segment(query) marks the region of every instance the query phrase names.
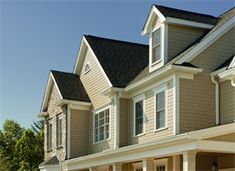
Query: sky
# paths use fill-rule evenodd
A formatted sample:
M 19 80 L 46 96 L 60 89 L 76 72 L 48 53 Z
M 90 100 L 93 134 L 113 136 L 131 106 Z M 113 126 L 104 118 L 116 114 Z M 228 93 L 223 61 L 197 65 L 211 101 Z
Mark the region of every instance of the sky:
M 149 0 L 115 1 L 105 0 L 101 1 L 89 0 L 85 1 L 73 0 L 40 0 L 30 0 L 26 1 L 16 0 L 0 0 L 0 130 L 5 119 L 13 119 L 17 121 L 24 127 L 29 127 L 34 121 L 39 120 L 37 116 L 39 113 L 50 69 L 63 71 L 72 72 L 78 52 L 81 40 L 83 34 L 88 34 L 110 38 L 148 44 L 148 37 L 140 35 L 142 28 L 146 20 L 152 4 L 162 5 L 217 16 L 235 6 L 235 1 L 229 0 L 167 0 L 153 1 Z

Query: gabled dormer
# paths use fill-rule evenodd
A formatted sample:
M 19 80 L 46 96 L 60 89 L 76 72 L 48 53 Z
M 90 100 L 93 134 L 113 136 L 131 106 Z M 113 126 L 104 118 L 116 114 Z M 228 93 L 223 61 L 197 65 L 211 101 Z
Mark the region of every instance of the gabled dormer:
M 209 15 L 202 14 L 180 10 L 172 8 L 161 6 L 153 5 L 150 11 L 149 15 L 142 31 L 142 35 L 149 35 L 149 73 L 159 68 L 167 63 L 191 45 L 210 29 L 212 28 L 217 21 L 217 18 Z

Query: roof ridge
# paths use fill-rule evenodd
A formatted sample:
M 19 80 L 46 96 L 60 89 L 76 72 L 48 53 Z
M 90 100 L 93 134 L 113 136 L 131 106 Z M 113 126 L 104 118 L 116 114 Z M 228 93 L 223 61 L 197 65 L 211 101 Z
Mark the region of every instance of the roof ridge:
M 110 41 L 122 43 L 129 44 L 134 44 L 140 46 L 144 46 L 148 47 L 150 45 L 144 44 L 133 42 L 122 40 L 113 39 L 104 37 L 101 37 L 93 35 L 83 35 L 86 37 L 93 37 L 93 38 L 105 40 Z
M 185 10 L 180 9 L 166 6 L 159 5 L 153 4 L 154 6 L 158 7 L 162 8 L 160 7 L 169 9 L 174 10 L 175 10 L 183 12 L 191 13 L 192 14 L 201 15 L 209 17 L 216 19 L 219 18 L 209 14 L 207 14 L 196 12 Z

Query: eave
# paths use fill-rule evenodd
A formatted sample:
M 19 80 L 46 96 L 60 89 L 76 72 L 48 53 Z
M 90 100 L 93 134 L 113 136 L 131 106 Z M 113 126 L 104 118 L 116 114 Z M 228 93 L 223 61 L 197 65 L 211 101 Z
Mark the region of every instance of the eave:
M 63 99 L 59 101 L 55 104 L 58 106 L 61 107 L 64 105 L 69 105 L 70 109 L 86 110 L 90 110 L 91 103 L 89 102 L 80 101 L 70 100 Z

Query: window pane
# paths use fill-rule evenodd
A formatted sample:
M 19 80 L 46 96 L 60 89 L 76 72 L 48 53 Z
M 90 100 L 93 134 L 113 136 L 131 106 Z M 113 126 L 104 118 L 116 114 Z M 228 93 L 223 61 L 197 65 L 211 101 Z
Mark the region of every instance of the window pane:
M 159 93 L 156 96 L 156 129 L 162 128 L 166 126 L 165 123 L 166 118 L 165 115 L 165 91 L 163 91 Z
M 135 103 L 135 135 L 137 135 L 143 133 L 143 101 L 142 101 Z
M 160 44 L 160 29 L 159 29 L 155 31 L 154 31 L 152 36 L 152 40 L 153 46 L 158 45 L 156 44 Z
M 158 45 L 160 46 L 157 46 L 153 48 L 152 57 L 152 63 L 153 63 L 161 59 L 161 48 L 160 47 L 162 46 Z

